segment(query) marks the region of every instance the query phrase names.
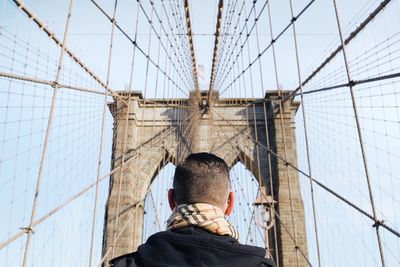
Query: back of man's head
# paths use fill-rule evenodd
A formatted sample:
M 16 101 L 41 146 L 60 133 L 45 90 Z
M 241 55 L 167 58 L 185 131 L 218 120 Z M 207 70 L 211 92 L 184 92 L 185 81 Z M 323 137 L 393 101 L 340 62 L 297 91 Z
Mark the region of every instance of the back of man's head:
M 177 166 L 174 177 L 173 185 L 175 192 L 175 200 L 178 205 L 182 204 L 205 203 L 211 204 L 223 208 L 227 201 L 230 190 L 229 168 L 223 159 L 209 153 L 196 153 L 190 155 L 181 163 Z

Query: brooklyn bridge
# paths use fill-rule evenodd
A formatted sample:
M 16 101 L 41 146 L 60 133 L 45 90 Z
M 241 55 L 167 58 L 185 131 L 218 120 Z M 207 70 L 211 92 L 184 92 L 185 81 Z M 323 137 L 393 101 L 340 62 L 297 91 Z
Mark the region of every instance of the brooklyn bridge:
M 319 1 L 313 0 L 136 0 L 70 0 L 42 1 L 0 0 L 0 266 L 107 266 L 110 259 L 136 250 L 150 235 L 166 229 L 166 221 L 171 212 L 167 202 L 167 190 L 171 188 L 175 167 L 193 152 L 211 152 L 224 159 L 229 166 L 232 188 L 236 196 L 235 211 L 227 218 L 237 229 L 241 243 L 265 248 L 266 256 L 281 266 L 400 266 L 400 2 L 396 0 Z

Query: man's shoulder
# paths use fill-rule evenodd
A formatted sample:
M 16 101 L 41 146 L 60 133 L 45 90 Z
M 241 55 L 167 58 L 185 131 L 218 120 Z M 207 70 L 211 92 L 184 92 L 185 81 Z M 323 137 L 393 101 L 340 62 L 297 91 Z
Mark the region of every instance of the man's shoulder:
M 175 241 L 180 243 L 180 244 L 184 243 L 187 245 L 197 247 L 203 247 L 217 249 L 221 249 L 225 251 L 229 251 L 249 255 L 263 257 L 265 256 L 265 249 L 255 246 L 246 245 L 239 243 L 236 239 L 229 236 L 222 236 L 216 235 L 205 230 L 197 227 L 186 227 L 188 228 L 183 228 L 173 231 L 163 231 L 155 234 L 149 238 L 148 242 L 150 245 L 155 243 L 164 242 Z
M 111 267 L 138 267 L 138 265 L 136 263 L 137 252 L 132 252 L 134 253 L 125 254 L 115 258 L 110 261 L 109 263 Z
M 240 244 L 237 240 L 228 236 L 217 236 L 201 229 L 194 228 L 190 227 L 185 229 L 174 231 L 165 231 L 157 233 L 148 238 L 147 242 L 139 247 L 137 252 L 124 255 L 114 259 L 110 262 L 112 267 L 173 266 L 197 266 L 200 260 L 204 266 L 214 266 L 216 260 L 223 266 L 275 266 L 271 260 L 265 259 L 265 249 L 258 247 Z

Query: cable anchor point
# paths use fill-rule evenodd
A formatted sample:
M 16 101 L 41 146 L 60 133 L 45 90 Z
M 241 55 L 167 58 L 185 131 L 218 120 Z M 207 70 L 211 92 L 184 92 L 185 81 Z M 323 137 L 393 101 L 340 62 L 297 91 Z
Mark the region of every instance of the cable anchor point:
M 28 233 L 35 234 L 34 230 L 32 229 L 34 228 L 28 227 L 22 227 L 18 229 L 23 230 L 24 230 L 26 234 L 27 233 L 28 235 Z
M 374 228 L 379 228 L 384 222 L 384 220 L 376 220 L 374 224 L 371 226 Z

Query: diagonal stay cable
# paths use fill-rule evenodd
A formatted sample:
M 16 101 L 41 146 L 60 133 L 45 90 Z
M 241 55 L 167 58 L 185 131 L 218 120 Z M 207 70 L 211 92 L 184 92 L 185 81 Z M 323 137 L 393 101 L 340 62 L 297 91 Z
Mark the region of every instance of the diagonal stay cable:
M 185 81 L 185 85 L 189 91 L 191 88 L 188 75 L 188 74 L 183 61 L 182 53 L 179 52 L 181 51 L 178 47 L 178 54 L 175 49 L 176 44 L 173 47 L 171 40 L 169 39 L 169 35 L 164 27 L 162 19 L 158 13 L 154 6 L 154 1 L 150 1 L 150 4 L 152 8 L 151 13 L 152 14 L 150 17 L 143 6 L 141 1 L 138 1 L 139 6 L 146 18 L 152 30 L 160 42 L 160 44 L 170 61 L 172 61 L 172 59 L 167 50 L 167 46 L 162 42 L 161 37 L 161 31 L 157 32 L 153 24 L 153 17 L 152 19 L 153 12 L 156 17 L 170 45 L 169 46 L 173 49 L 173 53 L 179 64 L 183 74 L 184 75 L 186 79 L 184 80 L 180 73 L 177 69 L 174 62 L 173 65 L 174 67 L 179 74 L 180 77 L 182 81 Z M 181 60 L 177 57 L 179 53 Z M 174 39 L 176 43 L 176 38 L 174 38 Z M 159 65 L 158 62 L 157 65 Z
M 93 206 L 92 225 L 91 237 L 89 253 L 89 267 L 93 266 L 92 265 L 93 250 L 95 235 L 96 219 L 97 209 L 99 194 L 99 181 L 101 173 L 102 161 L 104 146 L 103 144 L 105 140 L 104 135 L 105 135 L 106 119 L 107 109 L 108 105 L 107 100 L 108 102 L 108 94 L 106 93 L 104 97 L 101 128 L 99 149 L 96 179 L 95 194 L 94 202 Z M 111 65 L 113 57 L 112 54 L 113 50 L 113 46 L 115 34 L 115 18 L 117 9 L 117 5 L 118 1 L 116 0 L 114 1 L 113 16 L 113 22 L 111 28 L 109 49 L 107 65 L 106 84 L 108 88 L 110 80 L 111 74 Z
M 248 26 L 247 24 L 249 20 L 253 10 L 254 10 L 254 16 L 256 13 L 255 6 L 255 2 L 254 0 L 252 8 L 250 11 L 246 19 L 245 18 L 245 23 L 242 30 L 239 34 L 239 36 L 237 41 L 235 44 L 235 48 L 237 45 L 239 40 L 243 33 L 244 28 L 246 28 L 246 33 L 245 37 L 246 37 L 242 44 L 241 43 L 239 51 L 234 57 L 233 54 L 234 50 L 229 56 L 229 58 L 233 58 L 234 60 L 229 68 L 228 67 L 227 65 L 222 68 L 223 72 L 220 76 L 222 80 L 218 84 L 222 86 L 227 78 L 229 73 L 237 62 L 240 54 L 243 53 L 243 49 L 245 44 L 248 43 L 250 37 L 258 22 L 258 21 L 266 8 L 266 7 L 270 0 L 266 0 L 268 1 L 265 1 L 260 11 L 256 17 L 254 18 L 254 22 L 249 30 L 248 29 L 247 30 Z M 226 75 L 224 72 L 227 70 L 227 71 Z
M 240 7 L 237 12 L 237 18 L 233 28 L 233 32 L 231 34 L 229 33 L 223 33 L 223 35 L 227 37 L 223 39 L 223 41 L 221 45 L 221 51 L 226 51 L 224 54 L 220 55 L 220 60 L 218 64 L 216 79 L 217 83 L 220 79 L 221 73 L 219 69 L 226 66 L 231 60 L 231 56 L 233 55 L 235 47 L 238 42 L 237 38 L 235 44 L 233 44 L 234 36 L 236 36 L 239 26 L 240 19 L 243 14 L 243 10 L 245 5 L 245 2 L 243 1 Z M 229 37 L 230 35 L 229 42 L 225 39 Z M 229 31 L 230 27 L 230 24 L 229 27 L 226 31 Z M 239 32 L 239 37 L 242 33 L 243 32 Z M 231 20 L 233 19 L 233 14 L 230 19 Z M 232 22 L 231 21 L 228 23 L 232 24 Z M 225 48 L 226 44 L 228 44 L 227 47 L 226 46 Z
M 364 79 L 358 80 L 353 80 L 349 82 L 319 88 L 303 92 L 303 95 L 314 94 L 322 92 L 340 89 L 344 89 L 351 86 L 354 87 L 358 85 L 364 84 L 381 81 L 393 79 L 400 78 L 400 72 L 396 72 L 394 73 L 387 74 L 380 76 L 372 77 Z M 271 101 L 267 99 L 257 99 L 251 101 L 247 103 L 247 105 L 251 105 L 253 103 L 258 103 Z M 300 93 L 294 93 L 296 94 L 291 93 L 292 96 L 300 96 Z M 282 97 L 282 101 L 283 103 L 288 100 L 287 99 L 286 97 Z M 1 72 L 0 75 L 1 77 Z
M 260 142 L 256 142 L 252 136 L 246 136 L 254 142 L 263 147 L 273 156 L 277 159 L 281 161 L 286 165 L 292 168 L 306 177 L 323 189 L 346 204 L 373 221 L 374 222 L 373 227 L 377 227 L 379 226 L 384 228 L 397 237 L 400 238 L 400 231 L 391 227 L 384 222 L 379 220 L 375 221 L 374 216 L 369 213 L 358 206 L 335 191 L 316 179 L 297 167 L 293 164 L 287 161 L 272 150 Z M 224 121 L 228 123 L 231 127 L 238 127 L 234 125 L 229 121 L 223 117 L 217 112 L 214 110 L 213 112 Z
M 135 40 L 131 38 L 127 32 L 117 23 L 115 23 L 116 28 L 131 42 L 131 44 L 135 46 L 140 53 L 148 59 L 150 63 L 154 66 L 169 80 L 183 93 L 187 96 L 188 96 L 187 92 L 185 91 L 173 80 L 171 78 L 166 72 L 166 71 L 161 68 L 150 56 L 150 55 L 145 52 L 144 49 L 139 46 Z M 113 20 L 102 7 L 98 5 L 98 3 L 94 0 L 90 0 L 98 9 L 101 13 L 109 19 L 112 24 Z M 179 72 L 176 68 L 175 64 L 174 67 L 175 68 L 179 74 Z
M 238 76 L 234 78 L 232 82 L 223 89 L 220 94 L 221 95 L 225 92 L 243 75 L 251 68 L 253 64 L 259 60 L 269 49 L 272 45 L 273 44 L 280 39 L 286 31 L 290 28 L 294 21 L 298 20 L 312 5 L 316 0 L 310 0 L 305 6 L 295 17 L 291 18 L 290 22 L 289 23 L 276 37 L 277 38 L 272 39 L 268 45 L 258 54 L 256 58 L 249 63 L 247 67 L 242 70 Z
M 137 207 L 142 203 L 145 201 L 147 193 L 151 190 L 151 182 L 148 186 L 143 198 L 142 198 L 133 204 L 132 207 Z M 126 220 L 122 227 L 121 227 L 119 232 L 118 232 L 115 237 L 117 241 L 121 236 L 128 224 L 132 222 L 130 220 Z M 112 251 L 113 247 L 111 247 L 104 253 L 100 261 L 97 266 L 100 266 L 105 261 L 107 257 Z M 193 116 L 188 116 L 188 117 L 175 127 L 173 129 L 175 130 L 180 128 L 184 123 L 189 121 L 189 125 L 190 124 L 194 123 L 192 122 L 194 121 L 189 119 Z M 180 142 L 178 142 L 173 149 L 175 154 L 179 148 Z M 169 152 L 168 159 L 172 157 L 172 153 L 170 153 Z M 187 126 L 183 135 L 185 135 L 187 130 L 189 129 Z M 163 140 L 162 138 L 158 140 Z
M 236 7 L 238 0 L 235 0 L 235 2 L 232 6 L 230 0 L 228 3 L 226 11 L 226 17 L 227 17 L 224 21 L 222 28 L 222 33 L 220 49 L 221 51 L 225 51 L 225 47 L 227 44 L 228 40 L 231 40 L 232 43 L 233 36 L 230 35 L 230 31 L 232 24 L 233 19 L 235 12 L 233 11 L 237 10 Z M 220 66 L 220 62 L 218 65 L 217 73 Z M 223 57 L 220 53 L 220 59 Z M 231 36 L 231 38 L 227 37 Z M 237 11 L 240 12 L 240 11 L 241 10 Z
M 54 89 L 52 93 L 51 102 L 51 106 L 48 115 L 46 131 L 45 132 L 43 146 L 41 151 L 41 155 L 38 173 L 36 181 L 35 192 L 33 200 L 31 214 L 29 224 L 26 228 L 27 237 L 25 245 L 25 249 L 22 261 L 22 266 L 24 267 L 27 265 L 30 249 L 34 227 L 33 224 L 36 218 L 38 212 L 39 196 L 40 195 L 44 178 L 45 168 L 45 164 L 48 154 L 48 146 L 50 142 L 50 138 L 52 131 L 52 126 L 54 122 L 55 110 L 57 106 L 58 88 L 58 83 L 61 77 L 61 73 L 63 65 L 65 52 L 64 45 L 66 44 L 68 37 L 68 33 L 70 28 L 70 24 L 72 13 L 73 0 L 69 0 L 67 17 L 64 30 L 62 46 L 61 46 L 57 70 L 53 87 Z
M 391 0 L 384 0 L 376 7 L 364 21 L 360 23 L 360 25 L 352 32 L 350 34 L 344 41 L 344 45 L 346 45 L 350 43 L 368 24 L 389 4 Z M 335 58 L 338 53 L 343 50 L 343 46 L 341 44 L 313 71 L 304 81 L 303 81 L 301 85 L 304 86 L 320 72 L 333 58 Z M 300 90 L 300 86 L 299 86 L 289 95 L 283 99 L 283 102 L 285 102 L 298 92 Z
M 367 155 L 364 144 L 363 139 L 363 134 L 361 129 L 360 120 L 358 113 L 358 106 L 352 84 L 349 87 L 349 91 L 351 98 L 354 115 L 355 123 L 356 123 L 358 139 L 364 167 L 364 171 L 366 179 L 370 202 L 374 221 L 378 221 L 374 195 L 372 191 L 371 180 L 368 164 Z M 340 19 L 336 0 L 332 0 L 334 8 L 338 30 L 340 38 L 344 63 L 346 71 L 347 77 L 348 82 L 351 83 L 352 79 L 351 73 L 349 67 L 347 56 L 347 52 L 346 45 L 344 41 Z M 386 266 L 384 253 L 382 241 L 379 229 L 379 225 L 375 225 L 375 229 L 377 238 L 378 245 L 381 261 L 382 266 L 385 267 Z
M 335 85 L 331 86 L 323 87 L 316 89 L 303 92 L 303 95 L 312 94 L 320 92 L 328 91 L 338 89 L 342 89 L 347 87 L 354 86 L 353 87 L 357 85 L 368 83 L 380 81 L 391 79 L 399 78 L 400 76 L 400 72 L 396 72 L 396 73 L 387 74 L 385 75 L 368 78 L 360 80 L 353 80 L 349 82 Z M 299 93 L 296 93 L 295 96 L 299 95 Z
M 170 34 L 167 36 L 171 35 L 175 42 L 177 46 L 176 48 L 172 47 L 174 51 L 175 55 L 176 53 L 175 49 L 177 49 L 180 53 L 181 59 L 186 58 L 186 59 L 189 63 L 191 59 L 189 48 L 189 45 L 187 37 L 186 39 L 187 34 L 184 28 L 183 24 L 185 24 L 184 19 L 184 15 L 181 15 L 180 10 L 177 6 L 173 5 L 171 0 L 169 3 L 169 7 L 171 14 L 172 12 L 173 21 L 175 22 L 175 26 L 173 27 L 169 16 L 167 15 L 166 17 L 170 31 Z M 164 1 L 162 1 L 162 7 L 164 11 L 165 14 L 169 14 L 166 7 L 164 3 Z M 182 51 L 181 47 L 186 47 L 189 49 L 183 49 L 183 51 Z M 177 35 L 180 42 L 180 45 L 178 42 L 177 38 Z M 190 62 L 187 67 L 191 67 Z M 162 26 L 164 30 L 164 25 L 162 25 Z M 176 29 L 177 33 L 174 33 Z M 179 5 L 179 1 L 177 4 Z M 157 16 L 157 11 L 156 14 Z
M 106 86 L 106 83 L 99 78 L 89 67 L 84 64 L 82 60 L 81 60 L 70 50 L 68 48 L 63 42 L 56 37 L 55 33 L 50 30 L 47 26 L 38 19 L 34 13 L 29 10 L 22 1 L 18 0 L 13 0 L 13 1 L 17 6 L 20 9 L 42 30 L 47 34 L 49 38 L 53 40 L 59 47 L 63 47 L 64 50 L 67 55 L 74 61 L 87 73 L 101 86 L 106 89 L 109 93 L 113 95 L 117 95 L 114 90 L 113 90 Z
M 308 173 L 311 177 L 312 173 L 312 169 L 310 148 L 308 130 L 307 125 L 306 107 L 304 99 L 302 81 L 301 71 L 300 64 L 300 59 L 298 46 L 296 26 L 295 22 L 293 22 L 292 27 L 293 33 L 293 37 L 294 45 L 297 70 L 298 81 L 301 95 L 300 100 L 303 120 L 303 127 L 304 137 L 306 149 L 306 154 L 308 170 Z M 321 267 L 321 258 L 319 238 L 318 232 L 317 213 L 315 202 L 316 202 L 315 197 L 314 191 L 313 184 L 311 180 L 309 180 L 311 199 L 313 220 L 314 224 L 314 230 L 316 247 L 318 266 Z M 293 1 L 289 0 L 290 6 L 290 12 L 293 17 Z
M 233 46 L 230 55 L 229 52 L 229 48 L 225 54 L 224 59 L 228 57 L 228 61 L 224 64 L 222 66 L 218 66 L 217 72 L 220 68 L 223 71 L 225 71 L 216 78 L 220 78 L 226 76 L 230 73 L 228 72 L 226 75 L 223 75 L 232 59 L 234 59 L 234 63 L 232 65 L 236 62 L 239 56 L 240 55 L 233 56 L 234 50 L 237 46 L 238 45 L 245 30 L 246 29 L 248 28 L 247 25 L 249 21 L 251 15 L 255 9 L 255 5 L 257 2 L 257 0 L 254 0 L 252 4 L 251 10 L 249 12 L 247 17 L 246 13 L 244 12 L 246 5 L 244 0 L 238 14 L 238 19 L 236 24 L 234 28 L 235 32 L 234 34 L 235 34 L 237 29 L 238 29 L 239 24 L 241 15 L 244 15 L 244 19 L 245 23 L 243 25 L 240 30 L 237 38 Z M 250 35 L 246 35 L 246 39 L 245 40 L 240 47 L 240 52 L 237 54 L 240 54 L 243 49 L 244 45 L 247 41 Z M 233 66 L 229 67 L 229 71 L 233 68 Z M 232 43 L 233 36 L 231 37 L 231 41 Z M 253 25 L 252 28 L 254 27 Z
M 396 78 L 400 77 L 400 72 L 385 75 L 368 78 L 360 80 L 352 80 L 346 83 L 329 86 L 323 87 L 316 89 L 303 92 L 303 95 L 311 94 L 326 91 L 347 87 L 354 86 L 361 84 Z M 381 2 L 377 8 L 347 37 L 344 41 L 345 45 L 349 44 L 376 16 L 384 9 L 391 0 L 386 0 Z M 302 82 L 302 86 L 304 86 L 322 70 L 342 49 L 342 47 L 340 44 L 339 47 L 333 51 L 323 63 L 314 71 Z M 284 103 L 289 100 L 294 96 L 301 95 L 297 92 L 300 90 L 300 86 L 294 90 L 287 96 L 282 98 L 282 102 Z M 271 42 L 275 43 L 278 38 L 274 38 Z M 264 100 L 256 100 L 259 101 L 266 101 Z
M 294 248 L 297 254 L 298 251 L 310 266 L 312 266 L 308 258 L 299 245 L 298 245 L 296 236 L 291 234 L 288 228 L 285 223 L 283 223 L 280 217 L 275 209 L 273 204 L 271 203 L 266 203 L 274 212 L 280 222 L 281 225 L 287 233 L 294 244 Z M 232 125 L 229 121 L 222 117 L 219 113 L 214 110 L 211 111 L 223 120 L 223 121 L 227 122 L 230 126 L 238 129 L 237 131 L 237 135 L 235 136 L 241 135 L 246 138 L 250 139 L 255 143 L 257 147 L 261 144 L 259 141 L 254 138 L 253 138 L 251 134 L 244 132 L 249 129 L 249 128 L 248 124 L 246 127 L 241 127 L 237 125 Z M 234 148 L 236 147 L 233 143 L 232 145 L 232 139 L 234 138 L 229 138 L 224 131 L 222 131 L 230 145 Z M 264 193 L 258 187 L 258 191 L 262 194 Z M 252 173 L 254 173 L 254 171 L 250 170 L 248 170 Z M 260 186 L 260 182 L 258 182 L 258 186 Z M 266 197 L 265 194 L 264 197 Z
M 216 71 L 216 80 L 215 78 L 216 84 L 219 79 L 220 73 L 219 69 L 224 66 L 230 50 L 230 48 L 233 42 L 234 37 L 237 31 L 241 16 L 245 3 L 243 0 L 241 7 L 236 7 L 238 0 L 236 0 L 234 4 L 231 7 L 231 2 L 228 2 L 226 19 L 225 20 L 222 29 L 222 36 L 220 48 L 220 51 L 227 51 L 223 54 L 220 54 L 219 57 L 218 67 Z M 234 25 L 232 34 L 230 33 L 233 22 L 234 15 L 238 16 Z M 237 12 L 235 15 L 235 11 Z
M 29 82 L 39 84 L 48 85 L 52 87 L 54 85 L 54 81 L 36 78 L 34 77 L 30 77 L 25 75 L 21 75 L 13 73 L 5 72 L 0 71 L 0 77 L 4 77 L 4 78 L 17 80 Z M 105 92 L 97 91 L 98 90 L 92 88 L 82 87 L 66 84 L 58 83 L 58 89 L 62 89 L 63 88 L 77 91 L 95 94 L 99 95 L 103 95 L 107 94 Z M 122 100 L 122 96 L 114 92 L 112 94 L 109 90 L 108 93 L 113 96 Z
M 98 181 L 96 181 L 84 188 L 62 204 L 56 207 L 38 219 L 33 222 L 31 227 L 35 227 L 39 225 L 73 201 L 83 195 L 87 192 L 92 188 L 96 186 L 96 183 L 99 183 L 104 180 L 108 177 L 113 174 L 121 168 L 128 164 L 138 156 L 141 152 L 143 150 L 149 149 L 151 146 L 160 142 L 166 138 L 169 134 L 173 134 L 175 130 L 180 126 L 178 125 L 174 126 L 169 126 L 167 130 L 162 131 L 160 135 L 154 135 L 155 142 L 151 144 L 151 139 L 149 140 L 142 146 L 140 148 L 133 151 L 126 151 L 131 154 L 126 157 L 124 164 L 119 165 L 106 174 L 100 177 Z M 9 238 L 5 240 L 0 243 L 0 250 L 7 246 L 28 232 L 30 230 L 25 228 L 21 228 L 20 230 Z M 193 114 L 184 119 L 186 121 L 190 120 Z

